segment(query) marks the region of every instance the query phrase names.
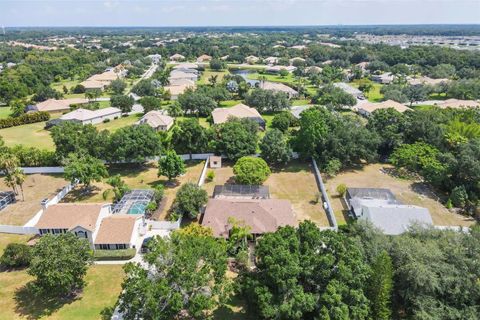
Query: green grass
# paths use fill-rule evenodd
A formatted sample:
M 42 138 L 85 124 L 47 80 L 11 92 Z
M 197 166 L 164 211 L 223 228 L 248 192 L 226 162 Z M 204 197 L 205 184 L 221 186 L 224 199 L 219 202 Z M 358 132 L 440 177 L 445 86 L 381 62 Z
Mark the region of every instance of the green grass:
M 113 132 L 123 127 L 130 126 L 132 125 L 139 120 L 142 116 L 142 114 L 133 114 L 135 115 L 130 115 L 126 117 L 121 117 L 115 120 L 112 120 L 106 123 L 97 124 L 96 127 L 99 131 L 106 130 Z
M 6 146 L 13 146 L 19 144 L 24 145 L 28 147 L 36 147 L 42 149 L 54 150 L 54 144 L 49 131 L 44 130 L 45 122 L 39 122 L 37 123 L 29 124 L 13 127 L 2 129 L 0 129 L 0 136 L 4 139 Z
M 247 76 L 248 79 L 255 80 L 260 80 L 261 76 L 262 78 L 263 76 L 266 81 L 283 83 L 286 84 L 294 85 L 294 77 L 292 73 L 289 73 L 287 76 L 283 77 L 281 75 L 277 74 L 267 74 L 253 73 L 249 73 Z
M 205 69 L 207 70 L 203 71 L 201 76 L 199 80 L 198 79 L 198 84 L 210 84 L 209 80 L 211 76 L 217 75 L 217 83 L 220 83 L 225 75 L 229 74 L 229 72 L 228 70 L 218 71 L 213 71 L 209 69 Z
M 369 102 L 379 102 L 383 101 L 384 96 L 383 95 L 380 91 L 383 85 L 378 83 L 377 83 L 367 80 L 372 84 L 373 88 L 365 95 Z M 358 88 L 359 84 L 358 80 L 356 80 L 351 83 L 352 87 Z
M 291 100 L 292 107 L 293 106 L 298 106 L 311 104 L 311 100 L 303 99 L 298 99 L 294 100 Z
M 209 128 L 210 127 L 210 123 L 208 122 L 206 117 L 198 117 L 197 119 L 199 120 L 199 124 L 205 128 Z M 177 122 L 185 120 L 189 118 L 195 118 L 193 117 L 189 117 L 183 116 L 181 117 L 177 117 L 175 118 Z M 171 130 L 170 131 L 171 133 Z
M 242 103 L 242 100 L 224 100 L 226 101 L 222 101 L 219 103 L 219 107 L 231 107 L 240 103 Z
M 11 108 L 8 106 L 4 106 L 6 107 L 0 107 L 0 119 L 8 118 L 9 117 L 11 112 Z

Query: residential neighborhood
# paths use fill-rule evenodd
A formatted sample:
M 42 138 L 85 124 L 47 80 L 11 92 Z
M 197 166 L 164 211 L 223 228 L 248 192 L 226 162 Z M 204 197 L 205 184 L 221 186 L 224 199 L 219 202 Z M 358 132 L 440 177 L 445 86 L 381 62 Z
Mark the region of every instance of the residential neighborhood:
M 15 3 L 8 0 L 0 14 L 6 24 L 0 33 L 0 319 L 110 319 L 114 320 L 227 319 L 323 319 L 392 320 L 409 319 L 476 320 L 480 312 L 480 228 L 480 63 L 478 52 L 479 23 L 470 23 L 462 5 L 457 4 L 459 21 L 448 20 L 450 0 L 440 6 L 421 0 L 415 6 L 437 13 L 419 23 L 406 3 L 395 4 L 396 19 L 387 24 L 394 4 L 377 2 L 368 16 L 356 1 L 336 2 L 290 1 L 268 5 L 259 0 L 243 2 L 227 1 L 137 1 L 74 2 L 42 1 Z

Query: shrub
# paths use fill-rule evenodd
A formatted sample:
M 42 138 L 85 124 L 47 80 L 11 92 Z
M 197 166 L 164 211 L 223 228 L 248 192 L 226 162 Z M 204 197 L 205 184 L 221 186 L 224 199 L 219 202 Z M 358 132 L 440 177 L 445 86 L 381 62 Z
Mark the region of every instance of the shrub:
M 207 174 L 207 180 L 209 181 L 213 181 L 215 177 L 215 172 L 212 170 L 210 170 Z
M 9 243 L 5 249 L 3 254 L 0 258 L 0 265 L 6 268 L 21 268 L 28 267 L 32 258 L 31 249 L 28 245 L 19 243 Z
M 468 202 L 468 195 L 464 186 L 457 186 L 451 192 L 449 200 L 451 200 L 451 204 L 456 207 L 459 208 L 465 208 Z
M 21 115 L 21 116 L 13 118 L 11 117 L 3 119 L 0 119 L 0 129 L 5 128 L 17 126 L 25 124 L 35 123 L 37 122 L 48 121 L 50 118 L 50 114 L 46 112 L 36 112 L 32 113 L 26 113 Z
M 103 120 L 103 123 L 107 123 L 110 122 L 110 119 L 107 118 Z
M 235 175 L 235 179 L 238 183 L 242 184 L 253 185 L 258 185 L 263 183 L 267 179 L 271 172 L 269 167 L 263 159 L 254 157 L 241 157 L 236 163 L 233 168 L 233 171 Z
M 158 207 L 157 202 L 153 201 L 152 201 L 150 202 L 149 202 L 145 209 L 148 213 L 151 213 L 155 211 Z
M 130 249 L 110 250 L 95 250 L 94 253 L 94 259 L 98 261 L 107 260 L 128 260 L 134 257 L 136 253 L 136 250 L 132 248 L 128 248 Z
M 342 166 L 341 162 L 337 159 L 333 159 L 329 161 L 328 162 L 325 168 L 325 172 L 328 176 L 332 177 L 336 175 L 340 170 Z
M 345 196 L 347 190 L 347 186 L 346 185 L 342 183 L 343 184 L 339 184 L 336 188 L 337 193 L 342 197 Z
M 164 186 L 162 185 L 158 185 L 154 187 L 154 198 L 157 203 L 158 203 L 163 199 L 164 195 Z

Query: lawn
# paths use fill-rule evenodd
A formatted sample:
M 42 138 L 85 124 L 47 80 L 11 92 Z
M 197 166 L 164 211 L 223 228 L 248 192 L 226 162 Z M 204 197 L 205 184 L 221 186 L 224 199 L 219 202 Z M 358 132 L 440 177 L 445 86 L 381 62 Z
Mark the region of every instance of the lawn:
M 198 118 L 199 124 L 205 128 L 209 128 L 210 127 L 210 123 L 208 122 L 206 117 L 198 117 Z M 175 118 L 176 122 L 183 121 L 190 118 L 194 118 L 196 117 L 192 117 L 180 116 L 182 117 L 177 117 Z
M 255 80 L 259 80 L 263 78 L 267 81 L 273 82 L 277 82 L 287 84 L 293 85 L 294 83 L 294 77 L 292 73 L 289 73 L 287 76 L 283 77 L 281 75 L 277 74 L 270 74 L 264 73 L 266 74 L 254 73 L 249 73 L 247 76 L 248 79 Z
M 425 184 L 419 181 L 396 178 L 386 173 L 386 171 L 391 170 L 393 166 L 380 164 L 371 164 L 362 169 L 345 171 L 335 177 L 326 181 L 327 192 L 329 193 L 332 205 L 339 223 L 345 221 L 346 208 L 341 198 L 337 195 L 336 188 L 339 184 L 344 183 L 348 187 L 386 188 L 391 190 L 398 200 L 406 204 L 415 205 L 427 208 L 431 214 L 434 225 L 455 226 L 469 226 L 474 224 L 474 220 L 470 218 L 453 213 L 446 209 L 439 200 L 439 197 Z
M 219 103 L 219 107 L 231 107 L 236 105 L 240 103 L 243 103 L 242 100 L 224 100 L 226 101 L 222 101 Z
M 147 189 L 162 183 L 165 187 L 165 200 L 161 205 L 162 207 L 155 218 L 160 220 L 166 218 L 169 209 L 170 209 L 176 194 L 181 184 L 188 182 L 197 183 L 203 168 L 204 162 L 192 161 L 188 161 L 186 164 L 187 173 L 178 178 L 176 182 L 172 185 L 167 184 L 168 181 L 166 177 L 158 177 L 158 171 L 157 164 L 152 162 L 144 165 L 124 165 L 110 166 L 109 171 L 110 176 L 119 174 L 128 186 L 132 189 Z M 75 190 L 65 197 L 63 201 L 68 202 L 103 203 L 112 201 L 114 195 L 110 195 L 105 201 L 102 195 L 104 191 L 111 188 L 108 184 L 102 182 L 93 184 L 94 190 L 88 194 L 83 194 L 80 189 Z
M 9 205 L 7 207 L 0 211 L 0 224 L 4 224 L 23 225 L 37 213 L 41 209 L 40 200 L 47 198 L 51 199 L 55 195 L 64 187 L 69 183 L 61 175 L 45 174 L 28 174 L 23 186 L 24 191 L 25 201 L 22 200 L 21 193 L 17 198 L 17 202 Z M 12 190 L 6 186 L 3 179 L 0 179 L 0 190 Z
M 9 117 L 11 112 L 11 108 L 8 106 L 4 106 L 0 107 L 0 119 L 8 118 Z
M 121 283 L 124 276 L 124 273 L 121 265 L 95 265 L 90 267 L 85 278 L 86 285 L 81 295 L 75 299 L 61 303 L 34 297 L 25 285 L 31 281 L 32 277 L 27 274 L 25 270 L 6 272 L 0 272 L 0 319 L 74 319 L 101 319 L 101 311 L 107 308 L 112 308 L 115 304 L 121 289 Z
M 108 122 L 95 125 L 96 127 L 99 131 L 106 130 L 113 132 L 123 127 L 130 126 L 137 122 L 142 116 L 142 114 L 134 114 L 126 117 L 121 117 L 115 120 L 112 120 Z
M 291 202 L 298 221 L 302 221 L 307 219 L 311 220 L 320 226 L 326 227 L 329 226 L 325 212 L 320 203 L 316 203 L 317 194 L 319 193 L 313 173 L 310 164 L 297 161 L 292 161 L 285 167 L 273 168 L 270 176 L 264 184 L 269 186 L 271 197 L 278 199 L 287 199 Z M 228 163 L 222 163 L 222 168 L 216 169 L 209 169 L 215 171 L 215 176 L 214 180 L 205 184 L 204 187 L 211 197 L 215 185 L 231 184 L 234 183 L 234 178 L 232 166 Z
M 369 102 L 380 102 L 382 101 L 384 97 L 382 93 L 380 91 L 383 85 L 372 81 L 368 81 L 372 84 L 373 88 L 365 95 Z M 351 84 L 353 87 L 358 88 L 359 84 L 358 80 L 354 80 Z M 366 80 L 361 80 L 364 81 Z
M 7 146 L 13 146 L 19 144 L 24 145 L 28 147 L 36 147 L 41 149 L 54 150 L 54 144 L 49 131 L 44 130 L 45 122 L 40 122 L 36 123 L 28 124 L 8 128 L 0 129 L 0 136 L 2 136 Z
M 211 77 L 216 75 L 217 77 L 217 83 L 220 83 L 223 79 L 223 78 L 226 74 L 230 74 L 228 70 L 218 71 L 213 71 L 210 69 L 205 69 L 207 70 L 203 71 L 201 76 L 199 80 L 198 79 L 198 84 L 210 84 L 209 80 L 210 78 Z

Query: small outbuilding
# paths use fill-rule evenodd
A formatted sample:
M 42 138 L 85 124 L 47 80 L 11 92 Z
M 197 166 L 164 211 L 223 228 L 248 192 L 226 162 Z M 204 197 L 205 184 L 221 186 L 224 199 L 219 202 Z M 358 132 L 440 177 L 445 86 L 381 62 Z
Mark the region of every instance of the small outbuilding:
M 221 156 L 210 156 L 209 159 L 209 164 L 210 168 L 221 168 L 222 166 L 222 160 Z

